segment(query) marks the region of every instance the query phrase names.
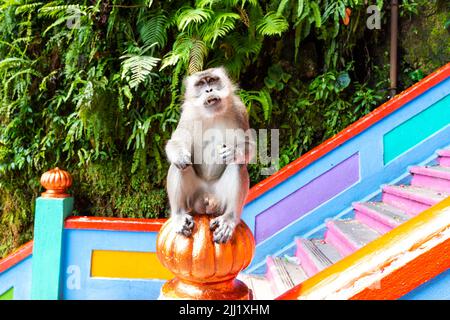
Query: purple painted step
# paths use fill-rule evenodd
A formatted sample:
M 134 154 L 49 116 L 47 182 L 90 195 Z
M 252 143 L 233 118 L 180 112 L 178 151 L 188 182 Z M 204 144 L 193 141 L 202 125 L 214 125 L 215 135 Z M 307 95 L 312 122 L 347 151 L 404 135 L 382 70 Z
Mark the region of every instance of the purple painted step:
M 362 223 L 363 223 L 375 230 L 381 234 L 385 233 L 405 222 L 410 218 L 403 210 L 382 202 L 366 202 L 362 203 L 354 203 L 353 206 L 355 210 L 355 218 Z
M 307 276 L 300 264 L 295 262 L 296 258 L 288 259 L 284 257 L 276 257 L 268 256 L 266 262 L 267 268 L 266 277 L 270 283 L 272 288 L 273 293 L 277 296 L 280 295 L 293 287 L 307 279 Z
M 333 264 L 342 259 L 342 257 L 336 248 L 331 245 L 320 239 L 315 239 L 311 240 L 307 239 L 296 239 L 297 248 L 296 255 L 299 259 L 303 268 L 309 277 L 314 275 L 318 272 Z
M 424 167 L 416 166 L 411 168 L 410 172 L 414 174 L 410 185 L 416 186 L 423 187 L 439 191 L 443 191 L 450 194 L 450 167 L 436 166 L 428 166 Z
M 325 237 L 325 241 L 337 248 L 341 255 L 346 256 L 352 253 L 380 236 L 381 234 L 358 221 L 353 219 L 350 220 L 331 220 L 326 223 L 327 229 Z
M 450 167 L 450 149 L 442 149 L 444 150 L 440 150 L 437 152 L 439 156 L 438 161 L 440 166 L 446 167 Z
M 414 186 L 400 185 L 401 186 L 393 185 L 388 185 L 383 187 L 383 202 L 404 210 L 408 214 L 412 216 L 416 215 L 441 201 L 445 199 L 448 195 L 447 193 L 433 190 L 426 188 Z

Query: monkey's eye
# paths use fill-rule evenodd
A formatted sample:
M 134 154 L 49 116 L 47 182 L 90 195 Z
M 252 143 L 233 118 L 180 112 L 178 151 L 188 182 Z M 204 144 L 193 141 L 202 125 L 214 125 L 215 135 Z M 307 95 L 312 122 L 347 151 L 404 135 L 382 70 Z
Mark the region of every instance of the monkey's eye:
M 195 83 L 195 87 L 200 87 L 204 85 L 205 85 L 205 80 L 202 79 L 200 80 Z

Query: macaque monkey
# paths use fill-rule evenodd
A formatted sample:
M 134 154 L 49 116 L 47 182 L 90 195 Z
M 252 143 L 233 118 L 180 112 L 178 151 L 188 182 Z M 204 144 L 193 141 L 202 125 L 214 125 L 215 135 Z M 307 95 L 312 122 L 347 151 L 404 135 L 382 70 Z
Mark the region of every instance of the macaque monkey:
M 213 232 L 213 240 L 217 243 L 225 243 L 230 239 L 236 226 L 239 222 L 244 204 L 249 188 L 249 180 L 247 165 L 254 155 L 255 146 L 254 135 L 249 127 L 248 117 L 245 106 L 235 92 L 236 88 L 227 75 L 223 67 L 209 69 L 188 76 L 184 82 L 186 88 L 180 121 L 166 147 L 167 156 L 170 163 L 167 180 L 167 188 L 172 217 L 176 226 L 176 231 L 187 237 L 191 235 L 194 225 L 192 214 L 211 214 L 215 216 L 211 221 L 210 227 Z

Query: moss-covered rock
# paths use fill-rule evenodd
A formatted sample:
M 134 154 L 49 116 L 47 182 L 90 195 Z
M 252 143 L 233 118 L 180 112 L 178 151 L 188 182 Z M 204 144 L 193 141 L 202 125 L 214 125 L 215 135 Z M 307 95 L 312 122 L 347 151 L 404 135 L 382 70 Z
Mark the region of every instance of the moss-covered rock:
M 409 66 L 412 70 L 420 69 L 424 74 L 428 74 L 450 61 L 450 31 L 445 27 L 450 18 L 450 3 L 447 1 L 430 1 L 418 8 L 418 14 L 410 17 L 402 17 L 399 38 L 403 54 L 401 58 L 405 64 Z

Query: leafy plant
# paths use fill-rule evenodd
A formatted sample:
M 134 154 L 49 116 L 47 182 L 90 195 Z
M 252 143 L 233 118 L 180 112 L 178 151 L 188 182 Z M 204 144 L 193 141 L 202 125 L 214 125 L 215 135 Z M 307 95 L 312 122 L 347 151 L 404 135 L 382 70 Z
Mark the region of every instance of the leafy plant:
M 378 41 L 376 32 L 364 38 L 365 20 L 365 3 L 361 0 L 316 1 L 312 0 L 197 0 L 183 1 L 133 0 L 71 0 L 65 1 L 1 0 L 0 9 L 0 256 L 32 237 L 33 203 L 40 190 L 39 176 L 51 167 L 63 167 L 74 175 L 73 190 L 77 214 L 143 217 L 165 216 L 168 212 L 164 181 L 168 166 L 164 153 L 164 147 L 178 121 L 183 90 L 181 80 L 184 76 L 210 67 L 224 65 L 231 77 L 240 84 L 239 94 L 248 108 L 252 128 L 280 128 L 280 166 L 285 165 L 375 107 L 384 98 L 378 83 L 385 83 L 386 72 L 371 78 L 354 70 L 352 62 L 367 64 L 370 70 L 375 68 L 372 50 L 361 56 L 353 56 L 353 48 L 366 48 L 365 38 Z M 301 66 L 307 59 L 307 46 L 316 48 L 320 58 L 313 58 L 315 67 L 307 73 Z M 260 173 L 261 164 L 250 165 L 252 184 L 264 178 Z M 348 27 L 341 24 L 347 7 L 353 11 Z M 418 7 L 410 0 L 403 7 L 413 14 Z

